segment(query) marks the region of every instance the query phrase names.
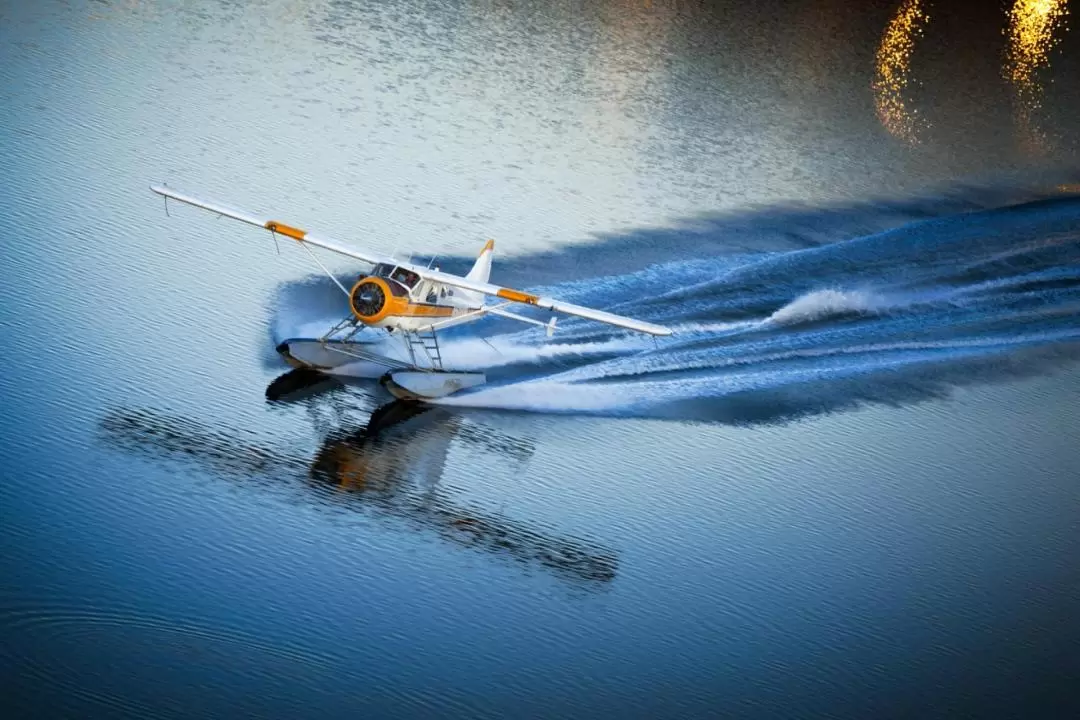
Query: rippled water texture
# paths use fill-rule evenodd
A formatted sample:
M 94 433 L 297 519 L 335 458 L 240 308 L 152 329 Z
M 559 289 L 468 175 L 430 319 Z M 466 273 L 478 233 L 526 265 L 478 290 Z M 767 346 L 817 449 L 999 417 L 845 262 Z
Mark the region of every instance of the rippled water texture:
M 0 1 L 0 225 L 0 333 L 7 362 L 0 378 L 0 702 L 5 718 L 96 717 L 1072 717 L 1077 715 L 1080 379 L 1080 35 L 1068 23 L 1074 3 L 801 2 L 450 2 Z M 554 337 L 499 319 L 450 331 L 443 342 L 448 363 L 485 370 L 491 383 L 427 409 L 394 403 L 375 382 L 324 383 L 270 403 L 264 390 L 287 369 L 272 348 L 282 339 L 318 333 L 346 311 L 339 290 L 295 247 L 188 207 L 165 206 L 146 186 L 159 181 L 365 247 L 465 270 L 489 236 L 497 241 L 493 281 L 673 326 L 676 335 L 655 340 L 564 317 Z M 342 279 L 363 270 L 339 258 L 324 258 Z

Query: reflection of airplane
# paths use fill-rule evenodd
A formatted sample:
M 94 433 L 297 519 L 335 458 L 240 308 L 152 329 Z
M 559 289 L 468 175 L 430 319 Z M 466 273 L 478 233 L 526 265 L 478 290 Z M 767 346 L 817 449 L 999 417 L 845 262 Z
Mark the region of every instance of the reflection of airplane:
M 432 532 L 455 545 L 482 550 L 531 566 L 545 568 L 562 578 L 575 581 L 608 582 L 616 575 L 617 560 L 613 552 L 579 538 L 554 536 L 547 528 L 463 505 L 438 485 L 451 444 L 456 440 L 469 448 L 495 453 L 519 462 L 531 457 L 533 445 L 425 405 L 396 401 L 375 410 L 364 428 L 332 432 L 323 442 L 313 460 L 255 442 L 246 433 L 209 427 L 188 419 L 172 417 L 146 410 L 117 410 L 101 420 L 103 436 L 112 446 L 158 459 L 195 462 L 220 475 L 250 479 L 278 479 L 292 483 L 307 476 L 318 492 L 312 499 L 346 506 L 407 522 L 411 527 Z
M 666 327 L 488 283 L 493 253 L 493 241 L 488 241 L 468 275 L 458 276 L 431 268 L 350 249 L 337 242 L 285 224 L 156 185 L 150 188 L 159 195 L 211 211 L 290 238 L 302 246 L 347 296 L 350 313 L 320 338 L 292 338 L 278 345 L 278 351 L 294 366 L 311 368 L 336 375 L 378 377 L 395 397 L 411 399 L 433 399 L 485 383 L 483 372 L 455 372 L 445 369 L 436 331 L 494 315 L 547 328 L 549 336 L 555 329 L 555 316 L 547 323 L 509 311 L 507 307 L 518 303 L 654 335 L 670 335 L 672 331 Z M 374 266 L 348 289 L 317 259 L 310 247 L 318 247 Z M 403 355 L 387 354 L 378 341 L 388 337 L 379 333 L 374 341 L 365 329 L 382 329 L 402 340 Z

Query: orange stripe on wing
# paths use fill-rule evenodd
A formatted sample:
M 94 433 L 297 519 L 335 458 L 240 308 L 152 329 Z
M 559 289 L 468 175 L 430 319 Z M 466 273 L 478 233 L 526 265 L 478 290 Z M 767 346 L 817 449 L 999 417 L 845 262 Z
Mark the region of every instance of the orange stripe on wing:
M 279 233 L 297 240 L 302 241 L 306 235 L 306 231 L 275 221 L 268 221 L 264 226 L 273 232 Z
M 535 305 L 538 300 L 537 296 L 511 289 L 503 288 L 496 293 L 499 297 L 516 302 Z

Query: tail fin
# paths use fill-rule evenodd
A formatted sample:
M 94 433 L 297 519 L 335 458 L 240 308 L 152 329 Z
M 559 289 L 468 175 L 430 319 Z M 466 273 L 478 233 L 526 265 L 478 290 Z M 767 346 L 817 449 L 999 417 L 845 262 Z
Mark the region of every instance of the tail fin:
M 494 240 L 489 239 L 482 250 L 472 268 L 466 276 L 467 279 L 480 282 L 488 282 L 491 269 L 494 246 Z
M 494 241 L 489 239 L 466 277 L 466 279 L 487 283 L 490 275 L 494 245 Z M 474 308 L 482 307 L 485 303 L 486 297 L 481 293 L 463 290 L 457 290 L 457 296 L 467 307 Z

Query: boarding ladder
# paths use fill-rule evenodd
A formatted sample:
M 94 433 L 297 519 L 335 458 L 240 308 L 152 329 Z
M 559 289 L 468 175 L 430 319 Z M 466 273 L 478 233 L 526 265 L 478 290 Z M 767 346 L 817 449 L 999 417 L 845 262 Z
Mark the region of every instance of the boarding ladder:
M 407 346 L 413 365 L 421 369 L 442 370 L 442 363 L 441 352 L 437 334 L 432 328 L 425 330 L 420 330 L 407 333 Z M 417 357 L 421 355 L 427 358 L 429 368 L 423 368 Z

